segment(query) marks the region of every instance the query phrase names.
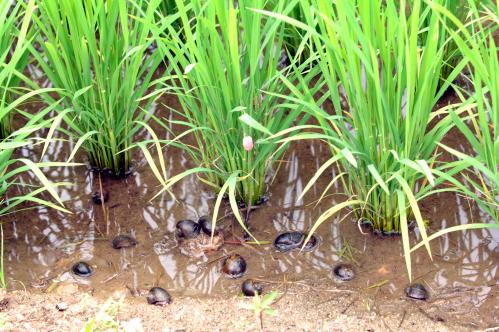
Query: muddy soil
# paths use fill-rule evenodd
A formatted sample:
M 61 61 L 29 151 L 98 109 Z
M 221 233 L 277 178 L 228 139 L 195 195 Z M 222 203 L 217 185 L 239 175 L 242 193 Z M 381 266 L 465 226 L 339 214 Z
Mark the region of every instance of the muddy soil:
M 266 331 L 443 331 L 470 331 L 479 329 L 471 322 L 464 325 L 454 320 L 453 313 L 442 313 L 432 305 L 425 303 L 416 303 L 399 296 L 392 298 L 391 303 L 375 304 L 371 307 L 366 304 L 368 300 L 356 292 L 341 292 L 333 285 L 322 283 L 315 284 L 309 283 L 305 285 L 290 285 L 279 287 L 281 294 L 276 303 L 272 306 L 277 311 L 277 316 L 264 316 L 262 328 Z M 258 331 L 261 326 L 260 317 L 254 315 L 253 311 L 243 308 L 243 304 L 250 304 L 251 300 L 235 296 L 214 295 L 208 298 L 192 297 L 177 297 L 166 307 L 155 307 L 129 297 L 118 307 L 117 314 L 112 316 L 112 323 L 128 328 L 128 331 Z M 99 314 L 105 304 L 103 299 L 85 293 L 74 296 L 61 296 L 53 294 L 39 294 L 31 292 L 16 291 L 10 292 L 6 298 L 8 302 L 0 311 L 0 321 L 3 325 L 3 330 L 16 331 L 78 331 Z M 61 312 L 55 307 L 64 301 L 68 304 L 68 310 Z M 98 326 L 102 328 L 107 325 L 101 320 Z M 399 307 L 395 312 L 394 307 Z
M 0 296 L 0 326 L 7 330 L 78 331 L 99 311 L 105 301 L 118 293 L 125 297 L 114 319 L 124 323 L 138 317 L 145 331 L 179 330 L 200 331 L 235 331 L 258 330 L 260 323 L 252 311 L 241 307 L 252 301 L 240 297 L 240 285 L 245 278 L 257 278 L 265 284 L 265 293 L 278 289 L 277 316 L 264 318 L 264 330 L 289 331 L 367 331 L 404 330 L 459 331 L 491 329 L 499 325 L 498 277 L 499 232 L 487 230 L 452 233 L 432 241 L 433 261 L 422 248 L 412 255 L 412 281 L 423 283 L 431 295 L 426 302 L 407 299 L 403 291 L 409 283 L 399 237 L 382 238 L 368 233 L 362 234 L 351 215 L 341 214 L 321 226 L 317 233 L 321 244 L 311 252 L 276 252 L 271 243 L 280 233 L 291 230 L 308 231 L 321 212 L 345 198 L 334 194 L 315 205 L 330 178 L 324 175 L 303 200 L 297 199 L 309 179 L 329 156 L 329 148 L 319 141 L 295 144 L 276 166 L 269 187 L 269 201 L 251 213 L 251 229 L 262 245 L 240 245 L 242 233 L 229 214 L 221 223 L 224 227 L 225 245 L 219 250 L 196 258 L 181 254 L 182 244 L 174 237 L 175 223 L 182 219 L 194 219 L 210 214 L 216 196 L 193 175 L 174 187 L 175 199 L 165 193 L 150 201 L 160 187 L 138 152 L 134 157 L 134 172 L 122 181 L 99 175 L 85 168 L 47 170 L 46 175 L 54 181 L 70 181 L 76 185 L 58 189 L 72 215 L 42 208 L 16 213 L 4 219 L 6 276 L 9 284 L 9 292 Z M 447 192 L 422 201 L 421 208 L 432 232 L 453 225 L 488 220 L 473 203 Z M 246 259 L 248 270 L 241 279 L 229 279 L 221 271 L 222 259 L 231 253 L 238 253 Z M 185 154 L 175 149 L 165 150 L 167 173 L 172 176 L 193 165 Z M 161 308 L 147 305 L 144 295 L 152 286 L 161 286 L 172 294 L 173 304 Z M 339 283 L 332 274 L 333 267 L 342 261 L 353 265 L 357 276 L 352 281 Z M 117 250 L 111 246 L 112 239 L 119 234 L 132 235 L 138 242 L 135 247 Z M 70 269 L 77 261 L 87 261 L 95 271 L 90 278 L 75 278 Z M 71 144 L 59 142 L 52 146 L 46 158 L 64 160 L 69 154 Z M 94 204 L 91 198 L 101 187 L 109 192 L 109 200 L 103 205 Z M 446 143 L 460 149 L 466 149 L 457 133 L 450 133 Z M 36 157 L 36 148 L 19 151 L 25 157 Z M 59 312 L 55 306 L 62 301 L 70 305 L 66 311 Z M 413 246 L 419 240 L 416 228 L 410 236 Z M 175 100 L 165 98 L 162 103 L 175 106 Z M 22 179 L 28 183 L 34 180 L 27 176 Z M 79 154 L 80 161 L 85 161 L 84 154 Z

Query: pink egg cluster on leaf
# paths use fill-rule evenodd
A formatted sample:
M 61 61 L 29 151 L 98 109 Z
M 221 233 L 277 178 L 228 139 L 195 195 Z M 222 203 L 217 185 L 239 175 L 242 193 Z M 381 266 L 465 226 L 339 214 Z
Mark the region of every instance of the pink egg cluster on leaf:
M 251 136 L 245 136 L 243 139 L 243 146 L 245 150 L 249 152 L 250 151 L 253 149 L 254 145 L 253 140 Z

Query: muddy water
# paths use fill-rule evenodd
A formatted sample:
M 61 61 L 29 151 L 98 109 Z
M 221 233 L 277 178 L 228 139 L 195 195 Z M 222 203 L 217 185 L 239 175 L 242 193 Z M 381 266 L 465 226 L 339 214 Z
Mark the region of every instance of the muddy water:
M 196 219 L 211 212 L 216 197 L 193 176 L 179 183 L 174 189 L 176 200 L 166 193 L 151 201 L 152 196 L 159 190 L 157 181 L 138 153 L 134 157 L 134 173 L 122 181 L 95 174 L 84 166 L 72 169 L 58 168 L 47 170 L 46 174 L 51 180 L 73 182 L 73 186 L 58 189 L 72 215 L 44 208 L 19 212 L 5 218 L 6 277 L 11 288 L 57 292 L 58 287 L 67 283 L 77 284 L 80 289 L 99 297 L 107 297 L 115 291 L 127 289 L 136 294 L 158 285 L 167 289 L 175 296 L 238 295 L 241 281 L 248 276 L 268 281 L 267 290 L 283 282 L 319 284 L 357 292 L 359 302 L 369 307 L 371 302 L 384 312 L 400 312 L 408 279 L 401 248 L 401 240 L 397 237 L 383 238 L 361 233 L 351 218 L 334 218 L 319 228 L 320 245 L 312 252 L 279 253 L 269 244 L 256 246 L 236 244 L 242 233 L 229 216 L 223 220 L 226 243 L 220 250 L 200 258 L 192 258 L 181 254 L 174 232 L 176 221 L 183 219 Z M 422 248 L 412 255 L 412 274 L 414 280 L 424 283 L 430 291 L 432 306 L 439 306 L 439 316 L 444 308 L 451 308 L 452 314 L 465 315 L 471 326 L 490 325 L 498 322 L 498 282 L 499 234 L 488 229 L 448 234 L 432 242 L 433 261 Z M 329 156 L 329 149 L 320 142 L 296 144 L 280 161 L 269 193 L 270 201 L 250 214 L 253 234 L 261 241 L 272 241 L 279 233 L 291 230 L 307 231 L 324 210 L 342 200 L 336 195 L 330 196 L 318 205 L 312 204 L 327 185 L 328 179 L 325 175 L 302 201 L 297 198 L 313 173 Z M 471 203 L 453 194 L 442 194 L 422 202 L 422 209 L 432 231 L 458 224 L 489 220 Z M 222 258 L 233 251 L 247 259 L 248 271 L 241 280 L 228 279 L 221 272 Z M 185 153 L 170 148 L 165 153 L 169 176 L 192 166 Z M 348 283 L 337 283 L 331 273 L 333 265 L 343 261 L 355 265 L 356 278 Z M 139 242 L 136 247 L 118 250 L 112 249 L 111 240 L 118 234 L 132 235 Z M 75 278 L 70 272 L 72 264 L 84 260 L 94 268 L 94 274 L 88 279 Z M 67 143 L 59 142 L 51 146 L 47 158 L 53 160 L 64 160 L 72 147 Z M 102 186 L 111 195 L 104 207 L 93 203 L 90 196 Z M 20 151 L 23 156 L 33 158 L 37 155 L 34 148 Z M 417 230 L 411 233 L 413 245 L 418 241 Z M 22 180 L 28 183 L 35 181 L 26 175 Z M 348 247 L 351 254 L 345 254 Z M 84 161 L 83 153 L 79 158 Z

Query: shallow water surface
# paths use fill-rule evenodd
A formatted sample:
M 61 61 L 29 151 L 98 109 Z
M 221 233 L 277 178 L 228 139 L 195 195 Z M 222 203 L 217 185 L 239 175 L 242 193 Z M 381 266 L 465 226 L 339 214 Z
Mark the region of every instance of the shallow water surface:
M 336 284 L 332 274 L 332 267 L 339 262 L 350 262 L 356 270 L 356 277 L 348 283 L 337 283 L 338 288 L 357 290 L 363 298 L 372 299 L 388 310 L 399 310 L 396 304 L 404 300 L 404 289 L 409 283 L 399 237 L 380 238 L 371 234 L 362 234 L 352 217 L 343 214 L 322 225 L 318 230 L 319 246 L 312 252 L 278 252 L 269 244 L 243 246 L 238 243 L 243 234 L 230 216 L 222 221 L 226 241 L 222 249 L 200 258 L 192 258 L 181 254 L 174 232 L 176 222 L 182 219 L 197 219 L 201 216 L 210 214 L 216 197 L 194 175 L 174 186 L 175 200 L 166 193 L 151 201 L 151 197 L 159 190 L 158 181 L 136 153 L 134 173 L 121 181 L 101 176 L 85 168 L 55 168 L 47 171 L 47 176 L 54 181 L 70 181 L 75 185 L 58 189 L 72 215 L 44 208 L 19 212 L 6 218 L 5 245 L 6 274 L 10 287 L 56 291 L 60 283 L 77 283 L 81 289 L 99 297 L 106 297 L 118 290 L 127 289 L 137 295 L 153 286 L 162 286 L 176 296 L 238 295 L 242 281 L 247 277 L 262 279 L 272 287 L 283 282 Z M 412 280 L 424 283 L 430 291 L 430 301 L 451 303 L 458 308 L 461 301 L 475 311 L 477 324 L 483 320 L 490 324 L 497 322 L 498 305 L 496 299 L 498 281 L 499 233 L 487 229 L 448 234 L 432 242 L 433 261 L 422 248 L 412 255 Z M 316 206 L 315 201 L 327 185 L 328 177 L 324 175 L 303 200 L 296 200 L 309 179 L 330 154 L 328 147 L 319 142 L 302 143 L 293 146 L 279 163 L 278 171 L 270 187 L 268 202 L 252 212 L 250 222 L 254 235 L 261 241 L 272 242 L 280 233 L 291 230 L 308 231 L 321 213 L 342 198 L 335 195 L 330 196 Z M 429 219 L 431 232 L 454 225 L 489 220 L 470 202 L 452 194 L 441 194 L 422 202 L 421 207 L 425 218 Z M 246 259 L 248 270 L 241 280 L 228 279 L 221 272 L 221 262 L 228 253 L 238 253 Z M 166 153 L 167 172 L 172 175 L 192 166 L 184 153 L 170 148 Z M 86 260 L 95 270 L 89 279 L 76 278 L 70 272 L 72 264 Z M 111 241 L 118 234 L 132 235 L 139 242 L 135 247 L 118 250 L 112 248 Z M 64 160 L 69 154 L 67 144 L 59 142 L 50 147 L 47 159 Z M 103 206 L 94 204 L 90 196 L 102 187 L 110 192 L 109 201 Z M 34 150 L 26 149 L 19 152 L 26 157 L 34 157 Z M 412 234 L 413 245 L 419 240 L 416 229 Z M 28 183 L 35 180 L 26 175 L 22 180 Z

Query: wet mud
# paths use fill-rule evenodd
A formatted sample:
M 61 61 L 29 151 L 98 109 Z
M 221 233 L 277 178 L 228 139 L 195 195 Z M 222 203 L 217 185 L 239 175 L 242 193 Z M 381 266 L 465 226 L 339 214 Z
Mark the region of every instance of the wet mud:
M 89 294 L 103 300 L 118 291 L 124 291 L 132 303 L 145 304 L 145 296 L 151 287 L 161 287 L 167 290 L 175 302 L 175 298 L 232 298 L 241 293 L 241 283 L 248 278 L 261 282 L 266 291 L 286 286 L 315 291 L 321 302 L 340 295 L 348 299 L 342 302 L 342 310 L 348 311 L 350 307 L 393 317 L 403 325 L 409 312 L 415 312 L 433 323 L 456 324 L 469 329 L 488 328 L 499 325 L 498 277 L 499 255 L 499 232 L 485 229 L 447 234 L 431 242 L 433 260 L 422 247 L 412 255 L 412 282 L 422 283 L 429 292 L 427 301 L 415 302 L 404 295 L 409 282 L 400 238 L 395 236 L 385 238 L 361 232 L 353 217 L 340 214 L 322 225 L 316 233 L 318 244 L 313 250 L 304 252 L 297 250 L 282 252 L 275 249 L 273 242 L 278 235 L 290 231 L 308 232 L 321 212 L 345 198 L 334 194 L 315 204 L 330 178 L 324 175 L 301 201 L 298 197 L 312 175 L 331 154 L 323 142 L 303 142 L 293 145 L 275 167 L 268 202 L 251 212 L 251 232 L 262 244 L 242 244 L 243 232 L 230 215 L 230 209 L 226 206 L 227 217 L 221 221 L 223 246 L 193 256 L 176 235 L 176 222 L 186 219 L 197 220 L 202 216 L 211 215 L 216 196 L 193 175 L 173 187 L 175 198 L 166 193 L 151 201 L 160 186 L 138 151 L 134 155 L 134 170 L 127 178 L 119 180 L 100 175 L 85 167 L 50 169 L 45 174 L 52 180 L 73 182 L 73 186 L 57 188 L 71 215 L 42 207 L 21 211 L 4 218 L 6 277 L 11 290 L 26 290 L 34 294 L 66 294 L 68 290 Z M 479 221 L 490 221 L 472 202 L 454 194 L 443 193 L 421 202 L 423 217 L 429 220 L 430 233 L 445 227 Z M 172 147 L 164 152 L 169 176 L 193 166 L 186 154 Z M 231 254 L 239 254 L 248 265 L 242 279 L 229 278 L 223 272 L 222 263 Z M 70 143 L 58 142 L 51 146 L 45 159 L 66 160 L 72 147 Z M 351 281 L 339 282 L 332 271 L 338 263 L 347 263 L 355 269 L 355 276 Z M 91 276 L 83 278 L 72 274 L 72 265 L 81 261 L 88 263 L 92 269 Z M 137 241 L 134 245 L 116 249 L 112 245 L 113 238 L 125 234 Z M 92 194 L 103 189 L 110 193 L 106 203 L 95 204 Z M 447 136 L 447 143 L 464 150 L 456 133 Z M 18 153 L 31 159 L 38 155 L 36 149 L 23 149 Z M 416 229 L 411 232 L 412 246 L 418 242 L 419 237 Z M 36 181 L 27 174 L 21 180 L 29 184 Z M 176 104 L 174 100 L 163 98 L 160 103 Z M 79 161 L 85 162 L 84 153 L 78 153 Z

